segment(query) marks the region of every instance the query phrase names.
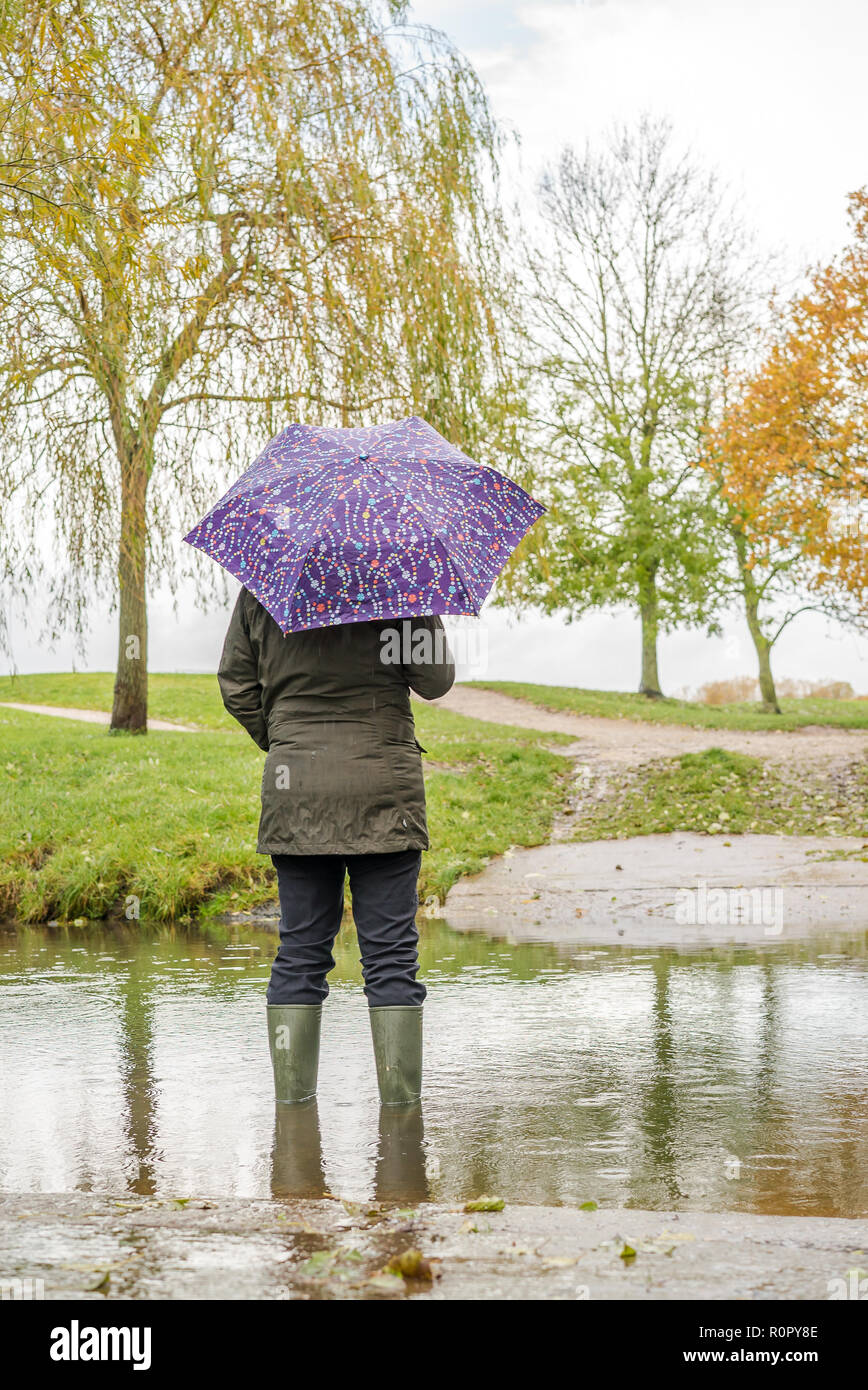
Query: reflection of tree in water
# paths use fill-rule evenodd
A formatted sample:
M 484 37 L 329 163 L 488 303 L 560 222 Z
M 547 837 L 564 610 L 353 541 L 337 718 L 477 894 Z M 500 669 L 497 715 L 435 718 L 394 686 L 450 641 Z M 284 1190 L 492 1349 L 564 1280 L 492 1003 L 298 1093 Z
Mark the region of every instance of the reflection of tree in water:
M 753 1152 L 786 1152 L 786 1112 L 777 1095 L 777 1060 L 781 1049 L 780 1012 L 776 981 L 778 966 L 768 957 L 757 963 L 764 976 L 760 1003 L 755 1081 L 752 1085 L 737 1056 L 736 1039 L 739 1031 L 737 983 L 740 963 L 731 957 L 722 961 L 714 972 L 715 996 L 721 1007 L 721 1022 L 713 1036 L 705 1036 L 699 1066 L 698 1090 L 686 1095 L 679 1114 L 676 1075 L 684 1063 L 674 1039 L 669 995 L 671 978 L 668 960 L 662 956 L 655 962 L 653 1072 L 651 1084 L 645 1088 L 642 1111 L 652 1172 L 643 1174 L 641 1202 L 658 1202 L 657 1186 L 661 1183 L 668 1198 L 688 1199 L 677 1178 L 678 1152 L 685 1158 L 691 1138 L 695 1142 L 703 1123 L 703 1109 L 710 1127 L 721 1136 L 719 1153 L 707 1157 L 715 1163 L 713 1208 L 763 1210 L 762 1191 L 745 1160 Z M 778 1173 L 767 1172 L 766 1179 L 775 1196 L 770 1207 L 780 1210 L 780 1186 Z M 737 1159 L 740 1169 L 726 1166 Z
M 763 983 L 758 1065 L 752 1099 L 752 1123 L 746 1130 L 742 1146 L 735 1152 L 746 1161 L 731 1205 L 767 1214 L 806 1214 L 851 1216 L 865 1208 L 865 1147 L 852 1130 L 852 1116 L 865 1113 L 865 1086 L 854 1076 L 854 1091 L 839 1089 L 813 1099 L 822 1106 L 819 1116 L 799 1105 L 802 1086 L 810 1080 L 810 1076 L 780 1076 L 783 1037 L 780 966 L 767 957 L 759 962 Z M 821 1139 L 812 1152 L 805 1130 L 820 1123 Z M 829 1137 L 840 1124 L 852 1132 L 846 1142 L 837 1143 Z M 834 1029 L 834 1019 L 830 1017 L 830 1029 Z
M 788 1120 L 789 1114 L 778 1093 L 778 1071 L 781 1042 L 781 1011 L 777 985 L 779 966 L 767 956 L 758 962 L 761 981 L 760 1006 L 755 1077 L 752 1087 L 745 1087 L 746 1123 L 733 1128 L 732 1154 L 741 1164 L 738 1179 L 732 1182 L 728 1205 L 736 1208 L 781 1214 L 791 1209 L 790 1203 L 782 1198 L 779 1165 L 769 1168 L 767 1159 L 759 1159 L 760 1166 L 751 1160 L 753 1155 L 785 1154 L 790 1151 Z
M 679 1184 L 677 1131 L 679 1120 L 675 1085 L 676 1046 L 673 1038 L 670 996 L 671 966 L 667 957 L 661 953 L 651 963 L 654 982 L 651 1013 L 651 1079 L 642 1085 L 640 1093 L 639 1121 L 645 1140 L 645 1155 L 651 1160 L 653 1188 L 662 1187 L 668 1199 L 674 1201 L 683 1199 L 684 1195 Z M 643 1163 L 643 1176 L 639 1184 L 644 1187 L 646 1167 Z
M 125 978 L 119 988 L 120 1020 L 121 1079 L 125 1106 L 124 1120 L 128 1154 L 131 1161 L 129 1188 L 140 1195 L 153 1195 L 156 1190 L 155 1156 L 156 1122 L 156 1088 L 153 1066 L 154 1003 L 156 990 L 153 955 L 145 941 L 125 942 L 118 948 L 130 963 Z

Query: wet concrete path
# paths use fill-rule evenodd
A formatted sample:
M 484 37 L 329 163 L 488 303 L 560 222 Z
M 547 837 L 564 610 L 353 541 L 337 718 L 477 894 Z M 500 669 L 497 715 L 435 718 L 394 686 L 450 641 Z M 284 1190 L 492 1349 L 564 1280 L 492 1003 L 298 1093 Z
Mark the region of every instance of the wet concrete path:
M 223 1199 L 183 1201 L 76 1194 L 0 1197 L 0 1227 L 5 1279 L 42 1280 L 45 1298 L 138 1299 L 556 1299 L 824 1299 L 847 1296 L 868 1265 L 868 1221 L 629 1210 L 586 1211 L 518 1206 L 481 1214 L 427 1203 L 404 1211 L 328 1201 L 283 1203 L 265 1200 Z

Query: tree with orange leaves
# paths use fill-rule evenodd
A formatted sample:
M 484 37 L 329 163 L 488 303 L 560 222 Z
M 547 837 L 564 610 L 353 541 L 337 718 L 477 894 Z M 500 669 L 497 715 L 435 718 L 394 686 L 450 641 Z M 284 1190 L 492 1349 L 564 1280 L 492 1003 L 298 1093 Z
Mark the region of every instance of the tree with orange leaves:
M 819 609 L 846 621 L 863 621 L 868 613 L 868 555 L 865 544 L 865 519 L 868 514 L 868 190 L 850 195 L 851 243 L 834 263 L 811 274 L 807 289 L 779 314 L 776 335 L 758 371 L 741 382 L 715 427 L 708 431 L 702 464 L 717 480 L 723 524 L 730 538 L 738 572 L 738 586 L 757 653 L 762 697 L 768 709 L 778 709 L 770 663 L 772 645 L 792 619 L 807 608 Z

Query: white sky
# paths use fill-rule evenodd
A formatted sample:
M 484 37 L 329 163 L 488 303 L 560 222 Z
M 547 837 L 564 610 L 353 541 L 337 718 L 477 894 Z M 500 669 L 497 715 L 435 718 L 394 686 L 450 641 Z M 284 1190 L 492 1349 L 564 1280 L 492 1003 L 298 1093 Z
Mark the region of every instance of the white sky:
M 418 0 L 412 18 L 445 30 L 471 58 L 486 83 L 496 115 L 521 135 L 521 175 L 510 160 L 510 188 L 520 176 L 526 188 L 565 142 L 581 146 L 615 122 L 631 122 L 643 111 L 672 117 L 676 138 L 690 144 L 696 156 L 715 165 L 742 201 L 744 214 L 762 243 L 782 251 L 789 267 L 834 255 L 846 236 L 846 194 L 868 182 L 868 6 L 861 0 L 531 0 Z M 592 616 L 571 628 L 529 617 L 511 630 L 504 615 L 490 614 L 489 676 L 610 688 L 634 688 L 638 677 L 638 627 L 631 617 Z M 778 675 L 849 679 L 860 693 L 868 693 L 868 643 L 809 615 L 798 619 L 775 650 Z M 721 640 L 686 631 L 662 638 L 660 652 L 663 687 L 672 693 L 710 679 L 754 672 L 752 649 L 741 617 L 734 615 Z M 205 618 L 182 600 L 179 619 L 159 594 L 152 602 L 150 653 L 152 670 L 215 669 L 227 617 L 222 611 Z M 15 628 L 15 660 L 19 670 L 70 669 L 71 643 L 50 652 L 34 645 L 32 623 Z M 98 614 L 84 668 L 112 669 L 117 641 L 112 619 Z

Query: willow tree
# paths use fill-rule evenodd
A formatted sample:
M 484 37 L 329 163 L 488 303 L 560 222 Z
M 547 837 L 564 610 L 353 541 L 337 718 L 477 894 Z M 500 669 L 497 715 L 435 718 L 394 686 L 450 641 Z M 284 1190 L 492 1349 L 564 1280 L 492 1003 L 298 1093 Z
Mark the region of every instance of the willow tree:
M 527 265 L 530 356 L 537 370 L 533 409 L 538 443 L 537 493 L 550 510 L 529 536 L 506 579 L 509 595 L 573 619 L 594 606 L 632 605 L 641 622 L 640 693 L 659 698 L 658 634 L 679 622 L 714 624 L 715 574 L 720 564 L 710 489 L 691 466 L 719 392 L 724 368 L 744 339 L 752 297 L 740 229 L 714 176 L 674 150 L 668 125 L 644 119 L 635 130 L 616 133 L 601 149 L 567 150 L 540 183 L 541 228 Z
M 85 630 L 90 595 L 113 590 L 120 622 L 112 728 L 142 731 L 147 713 L 147 583 L 178 579 L 175 540 L 213 499 L 231 471 L 289 419 L 348 425 L 417 412 L 472 450 L 503 371 L 497 323 L 502 227 L 495 194 L 499 136 L 475 72 L 441 34 L 407 24 L 403 4 L 360 0 L 88 0 L 20 0 L 0 46 L 3 115 L 0 162 L 17 168 L 12 195 L 0 198 L 0 438 L 5 458 L 3 559 L 9 590 L 25 596 L 38 584 L 49 597 L 52 629 Z

